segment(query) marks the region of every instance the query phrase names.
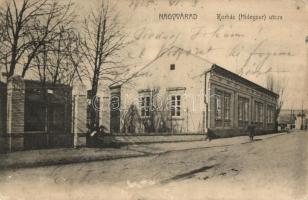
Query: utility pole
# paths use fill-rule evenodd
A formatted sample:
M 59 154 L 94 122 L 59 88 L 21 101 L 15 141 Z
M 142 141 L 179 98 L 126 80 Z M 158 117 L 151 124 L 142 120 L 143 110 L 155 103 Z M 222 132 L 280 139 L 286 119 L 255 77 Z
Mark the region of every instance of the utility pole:
M 292 117 L 293 112 L 291 108 L 290 119 L 290 129 L 292 129 L 293 119 L 293 115 Z

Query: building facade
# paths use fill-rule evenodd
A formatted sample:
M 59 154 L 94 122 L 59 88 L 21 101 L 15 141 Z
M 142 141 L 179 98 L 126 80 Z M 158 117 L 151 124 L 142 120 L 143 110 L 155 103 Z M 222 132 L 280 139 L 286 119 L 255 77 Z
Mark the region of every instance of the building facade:
M 84 139 L 87 131 L 86 126 L 86 110 L 87 106 L 85 89 L 76 87 L 75 89 L 67 85 L 46 83 L 44 85 L 39 81 L 25 80 L 19 76 L 14 76 L 9 79 L 7 83 L 0 82 L 0 152 L 5 152 L 21 150 L 64 147 L 69 147 L 85 145 Z
M 255 122 L 257 128 L 257 132 L 272 132 L 275 128 L 275 111 L 278 95 L 236 74 L 206 60 L 195 57 L 192 55 L 183 53 L 179 56 L 173 56 L 177 54 L 173 52 L 168 55 L 163 56 L 146 68 L 141 69 L 143 76 L 138 77 L 129 83 L 114 85 L 110 87 L 110 124 L 109 128 L 111 133 L 134 134 L 151 134 L 155 133 L 162 134 L 203 134 L 207 132 L 212 134 L 217 137 L 225 137 L 246 134 L 247 127 L 251 122 Z
M 262 133 L 273 132 L 275 129 L 275 124 L 276 114 L 275 112 L 278 95 L 262 87 L 227 70 L 214 64 L 210 71 L 206 73 L 207 86 L 206 87 L 208 91 L 206 97 L 206 101 L 209 106 L 208 115 L 208 129 L 217 135 L 222 136 L 243 134 L 247 130 L 247 126 L 252 122 L 255 124 L 257 132 Z

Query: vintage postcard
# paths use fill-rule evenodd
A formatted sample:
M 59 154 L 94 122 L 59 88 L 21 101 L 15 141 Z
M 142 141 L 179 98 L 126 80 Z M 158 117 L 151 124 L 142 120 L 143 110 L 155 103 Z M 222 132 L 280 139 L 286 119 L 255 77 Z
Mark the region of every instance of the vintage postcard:
M 196 200 L 270 200 L 274 199 L 299 200 L 308 200 L 308 0 L 87 0 L 0 0 L 0 200 L 69 199 L 98 200 L 102 199 L 153 200 Z

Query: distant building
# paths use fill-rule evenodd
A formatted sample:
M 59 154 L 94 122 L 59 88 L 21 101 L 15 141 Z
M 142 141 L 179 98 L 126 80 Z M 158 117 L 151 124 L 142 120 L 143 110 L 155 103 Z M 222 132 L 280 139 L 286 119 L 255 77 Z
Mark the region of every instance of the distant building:
M 307 129 L 308 117 L 308 112 L 307 110 L 293 109 L 285 109 L 281 110 L 279 115 L 278 120 L 279 125 L 282 129 L 285 128 L 301 130 L 302 129 Z
M 278 119 L 278 124 L 281 129 L 286 129 L 286 128 L 290 129 L 294 129 L 295 128 L 296 114 L 297 113 L 296 110 L 286 109 L 282 109 L 279 114 Z
M 299 130 L 305 130 L 307 129 L 308 121 L 308 115 L 307 115 L 308 113 L 305 111 L 300 111 L 296 116 L 295 124 L 295 128 Z

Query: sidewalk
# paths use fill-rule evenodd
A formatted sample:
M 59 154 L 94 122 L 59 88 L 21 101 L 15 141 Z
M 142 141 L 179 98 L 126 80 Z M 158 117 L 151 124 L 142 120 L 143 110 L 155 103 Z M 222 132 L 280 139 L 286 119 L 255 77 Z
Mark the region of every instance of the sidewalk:
M 171 152 L 172 151 L 179 151 L 200 148 L 206 148 L 236 145 L 239 144 L 245 144 L 249 141 L 247 136 L 240 136 L 238 137 L 217 139 L 210 141 L 179 142 L 173 143 L 158 143 L 138 145 L 130 145 L 119 148 L 91 148 L 71 149 L 69 148 L 36 150 L 15 152 L 6 154 L 0 154 L 0 169 L 12 168 L 33 167 L 63 164 L 78 163 L 82 162 L 99 161 L 146 156 L 154 155 Z M 283 135 L 287 133 L 280 133 L 278 134 L 273 134 L 258 136 L 255 137 L 257 141 Z
M 123 149 L 132 150 L 153 155 L 165 153 L 173 151 L 179 151 L 191 149 L 209 148 L 235 145 L 246 144 L 250 143 L 249 141 L 249 137 L 247 136 L 236 136 L 238 137 L 224 138 L 216 139 L 212 140 L 209 142 L 208 140 L 204 141 L 183 142 L 165 143 L 156 143 L 141 145 L 131 145 L 124 147 L 123 148 Z M 254 138 L 255 142 L 257 142 L 264 139 L 267 139 L 288 134 L 286 133 L 274 133 L 276 134 L 271 134 L 256 136 Z
M 5 154 L 0 154 L 0 169 L 12 168 L 33 167 L 53 165 L 61 164 L 65 164 L 85 162 L 96 161 L 108 160 L 126 158 L 144 156 L 144 154 L 136 151 L 130 150 L 106 148 L 82 148 L 78 149 L 70 148 L 61 148 L 57 149 L 48 149 L 36 150 L 22 151 Z

